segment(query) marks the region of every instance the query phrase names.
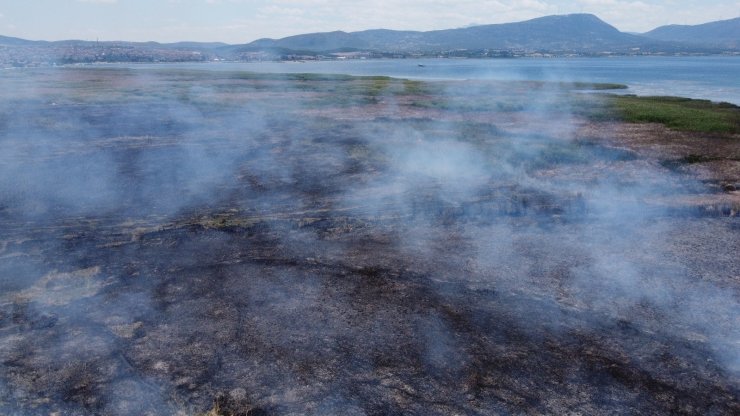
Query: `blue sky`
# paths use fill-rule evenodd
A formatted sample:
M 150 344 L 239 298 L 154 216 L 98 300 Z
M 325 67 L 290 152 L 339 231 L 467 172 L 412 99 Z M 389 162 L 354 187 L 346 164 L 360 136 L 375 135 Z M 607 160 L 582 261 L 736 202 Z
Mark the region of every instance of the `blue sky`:
M 243 43 L 262 37 L 279 37 L 308 32 L 340 30 L 351 31 L 375 28 L 426 30 L 460 27 L 476 24 L 500 23 L 524 20 L 545 15 L 586 12 L 595 14 L 621 30 L 643 32 L 664 24 L 695 24 L 740 16 L 740 0 L 712 0 L 698 1 L 676 0 L 578 0 L 572 1 L 550 0 L 376 0 L 354 1 L 329 0 L 26 0 L 0 0 L 0 35 L 13 36 L 31 39 L 57 40 L 62 39 L 157 41 L 169 42 L 182 40 L 215 41 Z

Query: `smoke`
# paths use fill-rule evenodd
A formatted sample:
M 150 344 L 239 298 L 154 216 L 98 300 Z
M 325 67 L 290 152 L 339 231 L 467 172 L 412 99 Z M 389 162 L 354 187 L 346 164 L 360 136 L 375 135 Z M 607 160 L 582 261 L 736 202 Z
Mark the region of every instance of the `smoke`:
M 462 282 L 491 290 L 530 291 L 557 303 L 560 308 L 586 310 L 601 316 L 602 322 L 625 322 L 687 341 L 700 340 L 727 372 L 737 373 L 738 355 L 733 348 L 740 336 L 735 328 L 738 305 L 736 290 L 717 286 L 697 278 L 697 272 L 680 256 L 680 249 L 664 236 L 681 233 L 689 220 L 674 221 L 675 213 L 654 201 L 660 196 L 693 193 L 700 185 L 643 160 L 628 151 L 597 144 L 577 133 L 584 122 L 573 115 L 573 99 L 562 84 L 532 84 L 513 123 L 507 114 L 484 114 L 494 121 L 501 120 L 493 134 L 471 138 L 470 130 L 448 120 L 435 120 L 413 128 L 391 128 L 381 133 L 366 131 L 366 142 L 384 157 L 387 165 L 383 174 L 368 187 L 351 190 L 350 200 L 361 212 L 377 218 L 383 212 L 393 212 L 401 219 L 397 248 L 413 258 L 423 258 L 442 269 L 455 268 L 459 272 L 449 277 L 429 266 L 435 281 Z M 452 84 L 444 102 L 451 108 L 474 105 L 483 111 L 500 106 L 502 97 L 495 91 L 482 91 Z M 521 326 L 556 328 L 561 311 L 545 317 L 540 322 L 521 316 Z M 731 255 L 727 248 L 704 254 L 719 257 Z M 724 225 L 711 223 L 710 228 L 726 229 Z
M 738 306 L 732 257 L 734 218 L 692 218 L 654 201 L 703 187 L 601 137 L 585 137 L 579 106 L 599 103 L 596 97 L 583 98 L 561 83 L 442 82 L 425 84 L 399 80 L 150 69 L 73 69 L 15 72 L 0 81 L 7 94 L 0 102 L 0 277 L 7 291 L 0 297 L 1 409 L 10 414 L 64 413 L 75 414 L 191 414 L 206 411 L 217 397 L 275 414 L 436 414 L 506 412 L 559 413 L 569 409 L 667 411 L 661 394 L 692 407 L 708 396 L 719 411 L 728 409 L 718 390 L 736 391 Z

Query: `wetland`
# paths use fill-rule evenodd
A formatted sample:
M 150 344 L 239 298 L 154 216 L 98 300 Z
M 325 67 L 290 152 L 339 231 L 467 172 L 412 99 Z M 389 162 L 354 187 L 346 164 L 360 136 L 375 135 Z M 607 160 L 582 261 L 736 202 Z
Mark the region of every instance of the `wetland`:
M 424 81 L 378 76 L 264 73 L 157 67 L 138 68 L 78 67 L 6 71 L 0 82 L 0 370 L 0 413 L 12 415 L 307 414 L 385 415 L 390 414 L 737 414 L 740 410 L 740 191 L 740 109 L 732 104 L 685 99 L 612 95 L 620 85 L 517 80 Z

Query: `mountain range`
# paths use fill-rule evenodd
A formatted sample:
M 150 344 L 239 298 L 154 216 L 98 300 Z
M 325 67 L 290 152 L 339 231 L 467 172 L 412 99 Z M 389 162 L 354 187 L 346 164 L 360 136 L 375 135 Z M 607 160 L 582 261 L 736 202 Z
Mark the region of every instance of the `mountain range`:
M 501 52 L 521 51 L 543 53 L 595 55 L 613 54 L 694 53 L 740 53 L 740 17 L 732 19 L 691 26 L 681 25 L 668 25 L 640 34 L 622 32 L 592 14 L 572 14 L 547 16 L 516 23 L 494 24 L 454 29 L 427 31 L 405 31 L 381 29 L 352 32 L 339 31 L 296 35 L 278 39 L 260 39 L 246 44 L 232 45 L 221 43 L 180 42 L 167 44 L 154 42 L 104 42 L 71 40 L 48 42 L 0 36 L 0 64 L 14 58 L 18 62 L 18 54 L 13 48 L 33 49 L 35 56 L 46 56 L 49 61 L 68 63 L 104 61 L 176 61 L 225 59 L 230 60 L 277 58 L 288 56 L 309 56 L 362 52 L 368 54 L 432 55 L 464 51 L 472 56 L 503 56 Z M 45 55 L 40 51 L 53 50 Z
M 418 31 L 370 30 L 349 33 L 341 31 L 298 35 L 279 39 L 260 39 L 242 47 L 246 49 L 280 48 L 289 50 L 328 51 L 347 49 L 398 52 L 414 52 L 441 51 L 455 49 L 482 49 L 592 52 L 605 51 L 623 52 L 637 48 L 649 51 L 670 50 L 695 50 L 702 47 L 708 49 L 740 49 L 740 18 L 694 26 L 664 26 L 643 34 L 630 34 L 622 32 L 592 14 L 572 14 L 548 16 L 516 23 L 483 25 L 464 28 L 422 32 Z
M 740 17 L 737 18 L 691 26 L 687 25 L 669 25 L 660 27 L 643 34 L 643 36 L 658 40 L 679 42 L 683 42 L 691 44 L 700 44 L 720 47 L 730 49 L 740 49 Z
M 348 33 L 342 32 L 316 33 L 286 37 L 282 39 L 260 39 L 245 46 L 256 48 L 280 48 L 300 50 L 323 51 L 342 49 L 372 50 L 396 52 L 431 51 L 439 51 L 455 49 L 507 49 L 570 50 L 591 51 L 615 48 L 620 49 L 634 47 L 657 46 L 661 43 L 648 38 L 623 33 L 593 15 L 587 14 L 548 16 L 517 23 L 483 25 L 457 29 L 439 30 L 423 32 L 415 31 L 371 30 Z

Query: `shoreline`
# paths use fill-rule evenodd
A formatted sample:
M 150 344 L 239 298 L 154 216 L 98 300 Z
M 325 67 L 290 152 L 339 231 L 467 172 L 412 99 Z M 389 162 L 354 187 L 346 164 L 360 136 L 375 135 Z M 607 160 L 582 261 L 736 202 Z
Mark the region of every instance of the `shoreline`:
M 584 59 L 577 65 L 578 59 L 565 60 L 537 58 L 517 60 L 483 60 L 477 59 L 455 60 L 448 59 L 428 60 L 402 59 L 398 60 L 335 61 L 296 63 L 202 63 L 180 64 L 176 63 L 94 64 L 73 67 L 101 68 L 160 69 L 193 69 L 220 72 L 245 71 L 295 73 L 328 73 L 361 76 L 387 76 L 428 81 L 466 80 L 529 81 L 537 80 L 573 82 L 577 81 L 618 83 L 630 85 L 627 93 L 648 96 L 658 95 L 709 99 L 716 102 L 726 101 L 740 106 L 740 82 L 729 74 L 740 70 L 740 60 L 733 57 L 706 57 L 712 64 L 707 66 L 703 58 L 665 57 L 667 58 L 639 57 L 635 60 L 630 58 Z M 425 67 L 417 67 L 418 63 L 423 63 Z M 660 71 L 660 76 L 650 74 Z

